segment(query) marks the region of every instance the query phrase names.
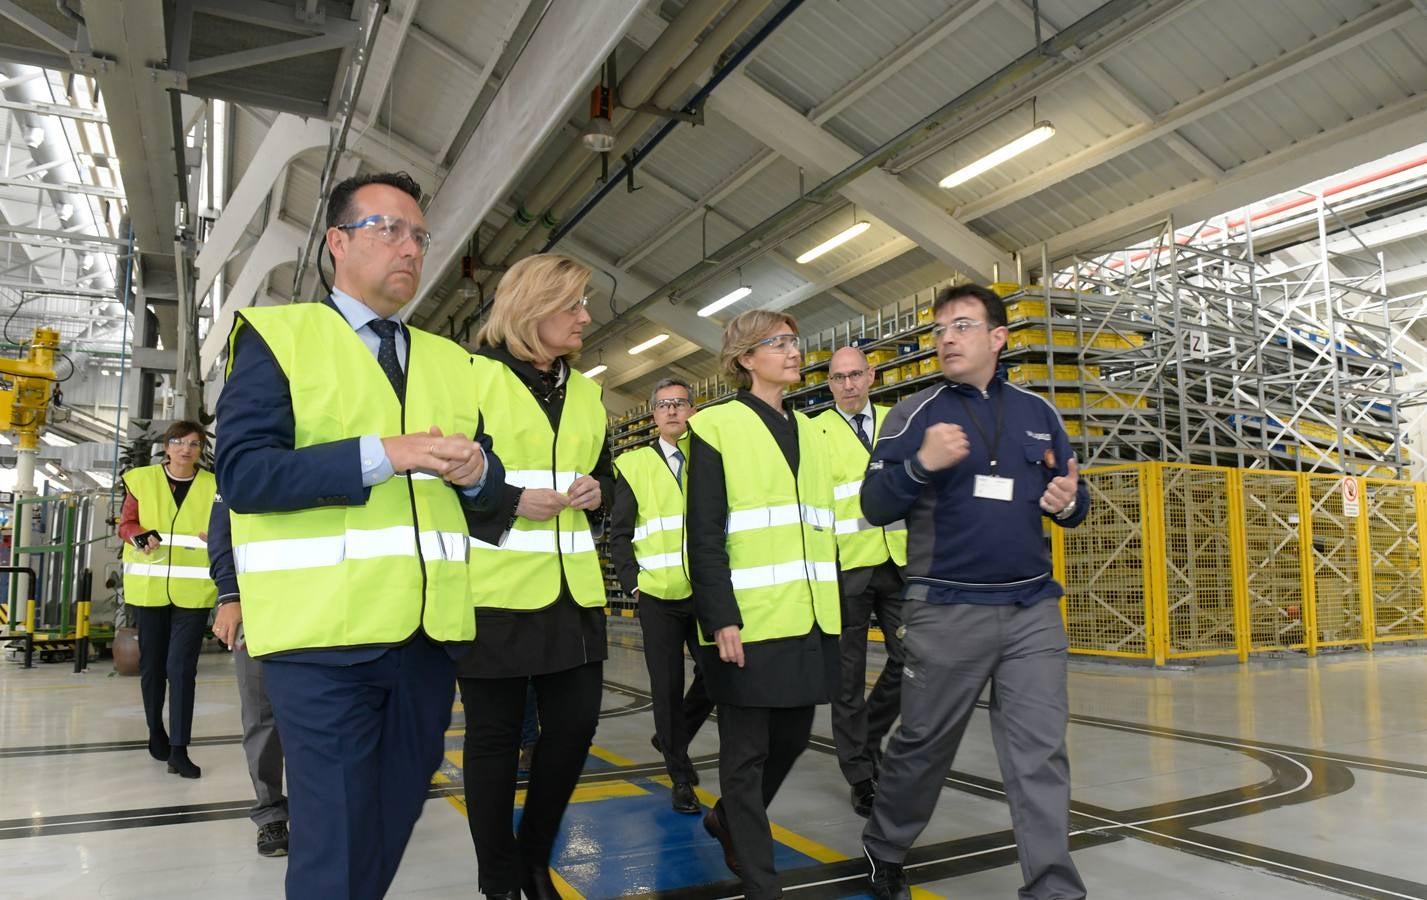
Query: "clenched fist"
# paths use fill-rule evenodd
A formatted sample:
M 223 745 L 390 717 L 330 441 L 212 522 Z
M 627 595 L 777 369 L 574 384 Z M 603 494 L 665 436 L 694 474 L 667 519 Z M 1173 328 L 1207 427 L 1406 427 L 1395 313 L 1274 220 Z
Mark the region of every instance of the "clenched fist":
M 917 459 L 920 465 L 930 473 L 950 468 L 966 458 L 969 453 L 969 442 L 965 431 L 958 425 L 950 423 L 939 423 L 929 427 L 924 434 L 922 445 L 917 454 Z
M 1078 483 L 1078 461 L 1073 455 L 1067 462 L 1067 475 L 1055 477 L 1049 483 L 1039 502 L 1042 509 L 1052 515 L 1059 515 L 1077 497 Z

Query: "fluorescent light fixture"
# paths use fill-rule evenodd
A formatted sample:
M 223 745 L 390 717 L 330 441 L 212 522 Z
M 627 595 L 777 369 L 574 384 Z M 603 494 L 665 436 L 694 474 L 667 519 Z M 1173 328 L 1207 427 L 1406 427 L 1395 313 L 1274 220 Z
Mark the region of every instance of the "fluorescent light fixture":
M 1055 127 L 1048 121 L 1037 122 L 1032 130 L 964 167 L 948 175 L 939 182 L 940 188 L 951 188 L 969 180 L 1034 147 L 1055 135 Z
M 803 265 L 862 234 L 870 228 L 870 221 L 858 221 L 853 225 L 831 238 L 798 256 L 795 261 Z
M 662 343 L 671 336 L 667 333 L 661 333 L 629 349 L 628 352 L 631 355 L 636 355 Z
M 708 317 L 750 295 L 752 291 L 752 287 L 742 286 L 699 310 L 697 315 L 701 317 Z
M 604 364 L 599 364 L 581 373 L 588 378 L 594 378 L 602 374 L 607 370 L 607 366 Z

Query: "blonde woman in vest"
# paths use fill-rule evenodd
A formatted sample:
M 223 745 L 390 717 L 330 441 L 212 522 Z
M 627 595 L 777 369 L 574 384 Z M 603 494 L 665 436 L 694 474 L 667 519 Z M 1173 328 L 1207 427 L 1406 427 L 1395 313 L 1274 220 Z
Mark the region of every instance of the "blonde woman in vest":
M 535 255 L 519 261 L 506 272 L 497 287 L 489 319 L 479 333 L 473 365 L 485 427 L 505 463 L 505 494 L 483 526 L 472 516 L 471 588 L 477 623 L 476 644 L 458 665 L 459 687 L 465 712 L 464 779 L 470 827 L 478 859 L 480 891 L 490 898 L 558 898 L 548 867 L 560 821 L 579 777 L 598 722 L 606 648 L 603 574 L 593 541 L 592 521 L 603 517 L 603 499 L 613 494 L 613 470 L 606 439 L 606 416 L 598 386 L 573 368 L 590 318 L 585 305 L 590 268 L 558 255 Z M 530 766 L 527 795 L 518 835 L 511 828 L 526 685 L 533 680 L 541 729 Z
M 832 471 L 821 429 L 785 404 L 784 391 L 800 378 L 801 353 L 796 321 L 786 313 L 755 310 L 738 315 L 725 328 L 720 362 L 726 377 L 740 388 L 732 400 L 703 410 L 689 421 L 691 436 L 687 493 L 688 561 L 701 644 L 701 667 L 709 695 L 719 706 L 721 800 L 704 818 L 704 828 L 722 844 L 726 865 L 742 878 L 745 895 L 753 900 L 779 896 L 767 808 L 794 762 L 807 745 L 816 705 L 829 702 L 838 684 L 840 623 Z
M 216 599 L 216 587 L 208 577 L 207 528 L 216 489 L 213 474 L 197 467 L 206 445 L 206 434 L 200 424 L 183 420 L 170 426 L 164 434 L 165 463 L 133 469 L 123 475 L 126 493 L 118 533 L 123 542 L 125 605 L 135 610 L 140 643 L 140 683 L 149 733 L 148 750 L 155 759 L 167 762 L 167 772 L 186 778 L 199 778 L 202 770 L 186 754 L 191 735 L 197 662 L 210 610 Z M 167 685 L 170 731 L 165 731 L 162 719 Z

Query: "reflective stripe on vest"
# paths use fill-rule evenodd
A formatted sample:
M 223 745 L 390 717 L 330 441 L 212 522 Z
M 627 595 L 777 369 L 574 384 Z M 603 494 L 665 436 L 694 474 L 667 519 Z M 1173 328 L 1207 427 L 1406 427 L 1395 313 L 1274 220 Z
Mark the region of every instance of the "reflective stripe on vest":
M 415 557 L 417 553 L 413 536 L 414 530 L 409 526 L 394 526 L 386 529 L 364 530 L 349 530 L 342 535 L 324 537 L 250 542 L 234 549 L 235 566 L 239 575 L 254 573 L 335 566 L 347 559 L 370 559 L 384 557 Z M 470 538 L 464 533 L 426 531 L 420 534 L 421 556 L 426 559 L 466 561 Z
M 900 567 L 906 564 L 905 524 L 880 527 L 869 523 L 862 514 L 860 493 L 870 454 L 840 411 L 834 407 L 819 415 L 815 421 L 825 434 L 831 456 L 831 465 L 835 482 L 834 495 L 840 566 L 845 570 L 879 565 L 890 559 Z M 875 442 L 889 408 L 874 405 L 872 438 Z
M 395 475 L 370 488 L 365 504 L 318 506 L 286 513 L 232 514 L 234 558 L 243 599 L 243 617 L 249 652 L 254 656 L 310 649 L 399 645 L 421 632 L 438 642 L 470 641 L 474 636 L 474 616 L 468 599 L 469 543 L 459 492 L 432 474 Z M 240 328 L 253 328 L 286 376 L 292 400 L 295 449 L 371 434 L 390 435 L 436 425 L 446 434 L 475 435 L 479 413 L 468 354 L 453 342 L 410 328 L 405 399 L 400 400 L 371 352 L 341 314 L 327 304 L 305 303 L 241 310 L 230 343 L 230 354 Z
M 207 543 L 197 535 L 207 530 L 217 484 L 211 472 L 198 470 L 190 483 L 183 503 L 177 506 L 163 465 L 152 465 L 129 470 L 123 477 L 126 488 L 138 503 L 140 526 L 160 532 L 160 547 L 149 554 L 126 542 L 122 551 L 125 604 L 137 607 L 175 606 L 198 609 L 213 606 L 217 597 L 217 588 L 209 577 Z
M 728 508 L 726 541 L 730 581 L 742 620 L 741 639 L 748 643 L 805 635 L 815 627 L 832 636 L 841 632 L 832 476 L 827 444 L 818 426 L 798 412 L 792 415 L 798 438 L 798 470 L 795 477 L 784 454 L 756 411 L 737 399 L 702 410 L 689 421 L 691 430 L 721 455 Z
M 780 506 L 736 511 L 728 515 L 726 533 L 733 534 L 751 530 L 797 524 L 801 520 L 818 527 L 829 528 L 834 526 L 835 519 L 832 510 L 810 506 L 806 504 L 789 504 Z
M 553 431 L 548 416 L 521 379 L 502 362 L 485 356 L 471 357 L 477 401 L 483 414 L 485 430 L 492 438 L 506 469 L 506 484 L 527 489 L 552 489 L 566 493 L 577 476 L 594 471 L 604 445 L 606 418 L 598 384 L 571 370 L 567 378 L 558 434 Z M 540 522 L 519 516 L 498 545 L 472 540 L 471 565 L 480 575 L 470 580 L 470 603 L 483 608 L 537 610 L 556 602 L 564 585 L 579 606 L 598 607 L 606 603 L 603 573 L 586 511 L 566 507 L 552 520 Z
M 636 499 L 635 526 L 631 542 L 638 570 L 638 586 L 641 594 L 665 600 L 682 600 L 692 595 L 692 589 L 685 567 L 686 550 L 684 509 L 686 481 L 683 470 L 676 479 L 660 445 L 655 444 L 635 449 L 620 455 L 615 462 L 616 470 Z M 678 448 L 687 458 L 689 449 L 686 435 L 678 441 Z

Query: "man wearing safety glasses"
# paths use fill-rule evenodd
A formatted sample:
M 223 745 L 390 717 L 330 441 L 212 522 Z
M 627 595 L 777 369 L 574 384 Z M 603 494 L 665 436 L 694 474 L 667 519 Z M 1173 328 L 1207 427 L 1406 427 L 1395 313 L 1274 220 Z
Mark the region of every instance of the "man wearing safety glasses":
M 873 898 L 907 900 L 910 896 L 903 870 L 905 856 L 930 819 L 968 723 L 985 686 L 990 683 L 990 723 L 1011 817 L 1024 884 L 1017 895 L 1025 900 L 1075 900 L 1087 894 L 1068 847 L 1070 776 L 1067 748 L 1067 641 L 1057 600 L 1064 591 L 1054 579 L 1043 524 L 1072 528 L 1085 519 L 1090 501 L 1058 411 L 1047 400 L 997 377 L 998 356 L 1008 337 L 1005 307 L 996 292 L 966 283 L 939 292 L 933 308 L 937 352 L 944 380 L 899 402 L 888 415 L 861 487 L 862 510 L 869 522 L 883 525 L 905 518 L 908 531 L 907 587 L 904 600 L 901 724 L 886 750 L 872 812 L 863 836 Z
M 402 324 L 398 313 L 416 295 L 430 238 L 419 202 L 421 188 L 402 172 L 351 178 L 335 186 L 328 202 L 325 244 L 334 261 L 334 288 L 323 302 L 242 310 L 229 337 L 229 377 L 218 403 L 217 481 L 230 509 L 232 545 L 248 652 L 260 660 L 286 757 L 291 831 L 286 888 L 288 898 L 376 898 L 390 885 L 443 754 L 453 703 L 456 664 L 444 646 L 473 640 L 475 624 L 468 591 L 466 512 L 485 509 L 484 484 L 503 484 L 504 472 L 484 441 L 468 352 L 452 342 Z

